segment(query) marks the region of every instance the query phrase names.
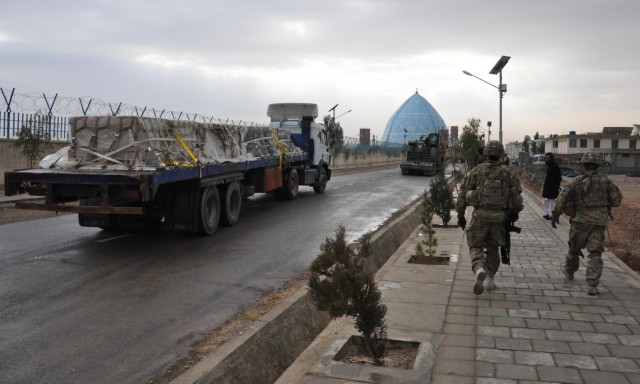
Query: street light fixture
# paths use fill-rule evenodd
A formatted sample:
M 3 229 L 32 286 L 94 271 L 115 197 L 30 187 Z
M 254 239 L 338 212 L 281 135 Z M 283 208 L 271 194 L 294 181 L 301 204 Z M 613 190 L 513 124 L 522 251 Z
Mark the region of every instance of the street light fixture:
M 334 118 L 334 120 L 343 116 L 347 114 L 348 113 L 352 112 L 352 110 L 349 110 L 345 112 L 338 116 Z
M 507 84 L 502 84 L 502 70 L 509 60 L 511 56 L 502 56 L 494 66 L 488 74 L 499 74 L 499 86 L 496 86 L 472 74 L 465 70 L 461 71 L 466 75 L 474 77 L 490 85 L 495 88 L 499 90 L 499 140 L 501 144 L 503 140 L 502 127 L 502 102 L 503 96 L 507 91 Z

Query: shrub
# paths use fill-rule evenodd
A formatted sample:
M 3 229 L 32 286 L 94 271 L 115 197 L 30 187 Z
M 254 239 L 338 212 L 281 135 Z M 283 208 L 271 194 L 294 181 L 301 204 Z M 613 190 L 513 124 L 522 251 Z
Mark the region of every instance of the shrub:
M 423 210 L 421 218 L 422 228 L 421 226 L 421 231 L 424 235 L 423 239 L 415 246 L 416 256 L 421 257 L 434 257 L 436 252 L 437 242 L 437 238 L 435 238 L 435 232 L 432 226 L 433 210 L 426 191 L 424 193 Z
M 45 131 L 45 124 L 49 121 L 49 117 L 44 116 L 37 114 L 21 127 L 18 137 L 12 145 L 20 151 L 27 161 L 29 168 L 33 168 L 36 162 L 40 159 L 50 150 L 52 146 L 50 142 L 50 134 Z
M 439 172 L 434 180 L 432 180 L 428 196 L 429 204 L 431 205 L 433 212 L 441 218 L 445 226 L 448 224 L 451 218 L 451 210 L 455 208 L 452 191 L 449 189 L 449 185 L 442 172 Z
M 310 269 L 309 287 L 312 300 L 319 310 L 328 311 L 332 319 L 344 316 L 354 316 L 356 328 L 362 335 L 366 348 L 373 358 L 376 365 L 382 366 L 384 362 L 385 351 L 386 327 L 385 317 L 387 309 L 381 300 L 381 294 L 375 282 L 373 273 L 366 270 L 364 263 L 371 253 L 370 235 L 365 235 L 357 253 L 345 243 L 345 227 L 339 226 L 335 233 L 335 238 L 327 238 L 321 246 L 321 252 L 313 262 Z

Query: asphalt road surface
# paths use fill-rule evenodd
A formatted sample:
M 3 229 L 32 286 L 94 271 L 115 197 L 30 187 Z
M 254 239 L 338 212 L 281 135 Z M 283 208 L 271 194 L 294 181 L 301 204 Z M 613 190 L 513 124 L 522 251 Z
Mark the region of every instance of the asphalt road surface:
M 318 253 L 320 245 L 341 224 L 345 226 L 349 242 L 377 228 L 394 213 L 419 196 L 428 186 L 430 178 L 419 176 L 403 176 L 395 169 L 333 177 L 324 194 L 315 194 L 311 188 L 302 186 L 298 199 L 291 201 L 278 201 L 269 195 L 259 194 L 244 202 L 239 223 L 233 227 L 221 227 L 215 235 L 208 237 L 140 229 L 131 233 L 116 233 L 78 226 L 76 214 L 0 225 L 0 383 L 144 383 L 185 355 L 204 331 L 218 327 L 267 291 L 278 287 L 307 268 Z

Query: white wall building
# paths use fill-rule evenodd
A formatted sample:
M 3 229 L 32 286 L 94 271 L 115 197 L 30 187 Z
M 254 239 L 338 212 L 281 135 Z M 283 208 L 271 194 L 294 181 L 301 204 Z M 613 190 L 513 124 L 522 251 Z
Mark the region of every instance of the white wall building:
M 545 139 L 545 150 L 555 154 L 557 158 L 572 162 L 578 161 L 585 152 L 593 152 L 598 153 L 602 156 L 603 162 L 610 164 L 610 171 L 613 173 L 625 173 L 638 172 L 640 169 L 640 148 L 638 144 L 640 137 L 637 133 L 638 130 L 631 127 L 605 127 L 601 133 L 590 133 L 578 134 L 572 133 L 568 135 L 553 135 Z

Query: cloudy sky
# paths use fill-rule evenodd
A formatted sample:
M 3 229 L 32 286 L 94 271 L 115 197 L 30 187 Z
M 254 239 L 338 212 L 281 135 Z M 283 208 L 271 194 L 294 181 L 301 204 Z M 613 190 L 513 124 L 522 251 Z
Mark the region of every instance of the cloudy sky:
M 600 131 L 603 126 L 631 126 L 640 122 L 640 1 L 634 0 L 308 0 L 183 0 L 114 0 L 4 1 L 0 18 L 0 87 L 6 93 L 15 88 L 16 94 L 43 94 L 71 98 L 88 97 L 108 102 L 265 123 L 267 104 L 277 102 L 317 102 L 322 116 L 337 103 L 336 115 L 353 110 L 339 118 L 347 136 L 357 136 L 359 128 L 367 127 L 380 138 L 390 117 L 402 103 L 418 90 L 436 109 L 448 125 L 464 126 L 470 117 L 493 122 L 493 138 L 497 138 L 499 115 L 498 90 L 461 72 L 465 70 L 497 86 L 499 79 L 488 73 L 502 55 L 512 56 L 502 73 L 508 88 L 503 100 L 503 141 L 523 140 L 524 135 Z M 0 111 L 7 109 L 0 98 Z

